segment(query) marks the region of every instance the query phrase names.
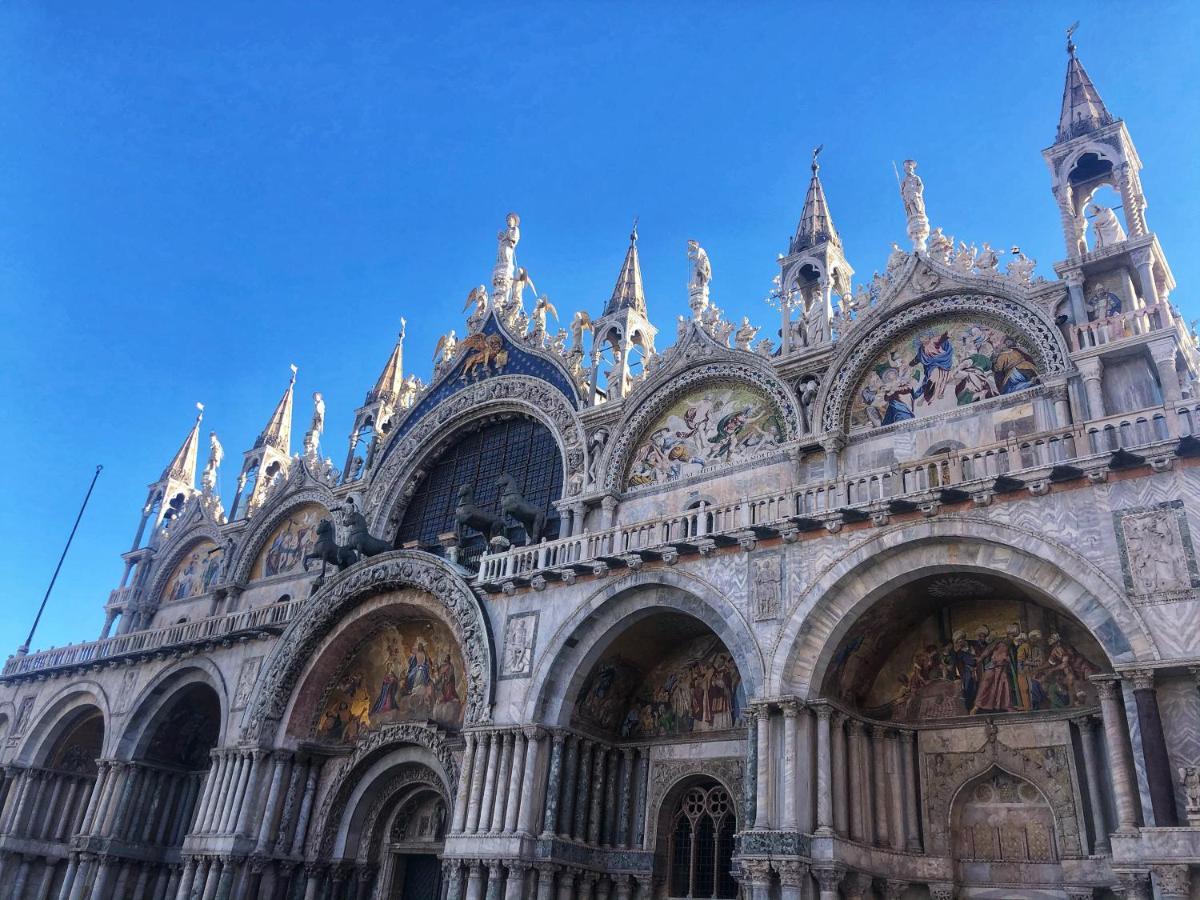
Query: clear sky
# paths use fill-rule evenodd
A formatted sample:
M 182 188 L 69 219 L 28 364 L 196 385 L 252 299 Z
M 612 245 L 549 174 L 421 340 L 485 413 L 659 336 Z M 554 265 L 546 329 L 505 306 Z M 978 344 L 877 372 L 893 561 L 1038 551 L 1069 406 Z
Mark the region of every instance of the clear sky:
M 812 146 L 824 143 L 822 178 L 850 261 L 862 280 L 884 266 L 891 241 L 906 239 L 891 161 L 918 159 L 932 224 L 970 243 L 1019 244 L 1047 275 L 1065 251 L 1041 153 L 1054 137 L 1065 71 L 1064 27 L 1080 18 L 1079 53 L 1112 113 L 1125 119 L 1141 155 L 1149 224 L 1160 236 L 1180 285 L 1173 298 L 1188 316 L 1200 315 L 1195 299 L 1200 119 L 1197 6 L 1183 3 L 555 4 L 68 4 L 8 2 L 0 10 L 0 386 L 0 567 L 4 572 L 0 656 L 22 642 L 97 462 L 106 466 L 34 643 L 40 648 L 96 637 L 146 494 L 190 426 L 198 399 L 228 451 L 220 486 L 228 506 L 240 463 L 286 384 L 290 362 L 299 366 L 295 451 L 319 389 L 328 404 L 325 450 L 341 465 L 351 417 L 389 353 L 402 314 L 408 318 L 407 368 L 427 378 L 438 334 L 464 325 L 460 311 L 470 286 L 489 281 L 497 229 L 510 208 L 523 217 L 519 259 L 565 318 L 580 307 L 596 314 L 611 291 L 635 214 L 650 312 L 668 344 L 686 304 L 686 239 L 698 238 L 712 257 L 712 296 L 728 313 L 776 328 L 763 299 L 801 209 Z

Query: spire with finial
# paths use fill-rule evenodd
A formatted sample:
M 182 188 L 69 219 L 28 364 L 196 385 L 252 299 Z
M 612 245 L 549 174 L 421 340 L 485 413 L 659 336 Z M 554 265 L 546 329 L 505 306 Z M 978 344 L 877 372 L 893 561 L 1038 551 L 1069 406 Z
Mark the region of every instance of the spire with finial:
M 635 216 L 630 237 L 630 242 L 613 293 L 604 310 L 604 315 L 611 315 L 623 309 L 632 309 L 644 316 L 646 315 L 646 304 L 637 245 L 638 236 L 637 229 L 638 220 Z
M 824 242 L 840 246 L 840 239 L 834 226 L 819 174 L 818 154 L 823 150 L 823 144 L 813 149 L 811 165 L 811 177 L 801 217 L 789 249 L 789 253 L 795 253 Z
M 182 482 L 189 486 L 194 487 L 199 438 L 199 430 L 204 408 L 202 403 L 197 402 L 196 407 L 198 411 L 195 421 L 186 438 L 162 474 L 160 481 L 174 480 Z
M 364 403 L 369 404 L 382 400 L 386 402 L 394 400 L 400 392 L 403 375 L 403 345 L 406 329 L 406 320 L 401 316 L 401 326 L 393 349 L 373 389 L 368 392 Z
M 297 371 L 297 366 L 292 363 L 290 381 L 275 409 L 255 444 L 255 448 L 266 446 L 273 447 L 286 455 L 290 453 L 290 436 L 292 421 L 293 397 Z
M 1083 66 L 1077 56 L 1073 36 L 1079 25 L 1077 21 L 1067 29 L 1067 43 L 1068 63 L 1061 111 L 1056 142 L 1061 143 L 1091 132 L 1110 124 L 1114 121 L 1114 117 L 1110 114 Z

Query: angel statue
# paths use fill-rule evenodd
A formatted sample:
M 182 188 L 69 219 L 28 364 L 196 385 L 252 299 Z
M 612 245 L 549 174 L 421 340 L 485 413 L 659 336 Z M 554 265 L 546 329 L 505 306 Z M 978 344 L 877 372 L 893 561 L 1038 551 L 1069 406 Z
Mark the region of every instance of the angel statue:
M 546 295 L 542 295 L 536 302 L 532 314 L 532 327 L 530 333 L 537 342 L 541 343 L 546 334 L 546 319 L 547 313 L 552 314 L 557 322 L 558 314 Z
M 203 493 L 210 494 L 215 493 L 218 469 L 223 460 L 224 451 L 215 431 L 210 431 L 210 446 L 208 459 L 201 478 Z
M 958 251 L 952 263 L 956 269 L 964 273 L 970 273 L 975 265 L 976 259 L 978 252 L 974 244 L 969 247 L 964 242 L 960 241 Z
M 988 242 L 984 242 L 983 246 L 975 260 L 976 268 L 982 273 L 997 268 L 999 258 L 997 252 L 992 248 Z
M 513 282 L 510 300 L 507 308 L 508 316 L 510 322 L 518 315 L 524 312 L 523 299 L 524 288 L 528 287 L 536 295 L 536 289 L 525 268 L 520 266 Z
M 737 349 L 749 351 L 752 343 L 761 328 L 750 325 L 749 316 L 743 316 L 741 324 L 734 335 L 735 345 Z
M 497 232 L 498 247 L 496 264 L 493 275 L 493 285 L 498 293 L 510 282 L 514 274 L 515 258 L 515 249 L 520 239 L 520 218 L 516 213 L 510 212 L 506 217 L 506 227 Z
M 917 163 L 912 158 L 904 161 L 903 166 L 906 174 L 900 185 L 900 192 L 908 218 L 925 217 L 925 207 L 923 197 L 923 183 L 921 179 L 916 173 Z
M 589 314 L 585 311 L 580 310 L 575 313 L 570 327 L 572 338 L 572 351 L 578 350 L 581 354 L 583 350 L 583 332 L 592 330 L 592 321 Z
M 450 363 L 454 356 L 458 342 L 455 331 L 452 328 L 449 333 L 440 337 L 435 348 L 433 359 L 435 363 L 435 367 L 439 368 Z
M 889 276 L 901 267 L 906 262 L 908 255 L 896 242 L 892 242 L 892 250 L 889 256 L 886 266 L 886 270 Z
M 464 313 L 474 304 L 475 308 L 468 318 L 468 331 L 473 332 L 481 325 L 486 312 L 488 301 L 488 294 L 484 285 L 479 285 L 471 290 L 467 296 L 463 311 Z
M 931 258 L 943 263 L 948 263 L 954 247 L 954 237 L 944 235 L 941 225 L 933 231 L 928 240 L 928 251 Z

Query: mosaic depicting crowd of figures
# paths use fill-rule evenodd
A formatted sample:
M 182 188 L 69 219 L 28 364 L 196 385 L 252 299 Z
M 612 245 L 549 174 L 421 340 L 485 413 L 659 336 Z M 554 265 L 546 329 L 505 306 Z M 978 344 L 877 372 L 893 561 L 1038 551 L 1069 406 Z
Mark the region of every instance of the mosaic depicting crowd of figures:
M 711 384 L 685 394 L 664 411 L 646 431 L 634 451 L 626 482 L 628 489 L 663 483 L 698 474 L 710 468 L 746 461 L 769 451 L 784 440 L 785 433 L 778 410 L 762 393 L 745 384 Z
M 328 741 L 352 743 L 366 732 L 382 725 L 403 721 L 432 721 L 445 728 L 458 729 L 463 717 L 464 667 L 453 636 L 444 625 L 430 621 L 390 622 L 369 634 L 348 657 L 325 690 L 315 725 L 315 737 Z
M 879 427 L 938 414 L 990 398 L 1012 394 L 1039 383 L 1039 375 L 1035 359 L 1025 339 L 994 320 L 968 320 L 950 317 L 929 322 L 893 343 L 875 359 L 854 395 L 851 411 L 851 427 Z
M 597 664 L 583 685 L 575 711 L 575 718 L 578 722 L 627 739 L 676 736 L 729 730 L 741 725 L 746 699 L 740 675 L 730 655 L 720 640 L 710 635 L 701 635 L 688 641 L 678 650 L 646 671 L 635 662 L 617 653 L 605 657 Z
M 1096 705 L 1096 690 L 1087 677 L 1102 671 L 1103 651 L 1087 631 L 1073 620 L 1005 588 L 1003 582 L 947 575 L 924 585 L 918 599 L 909 591 L 885 599 L 870 610 L 843 641 L 833 659 L 831 672 L 837 697 L 874 718 L 910 722 L 999 713 L 1026 713 Z
M 317 527 L 322 518 L 329 518 L 329 513 L 318 504 L 308 504 L 291 511 L 266 541 L 265 548 L 256 563 L 252 575 L 252 579 L 265 578 L 302 571 L 305 556 L 312 552 L 317 539 Z

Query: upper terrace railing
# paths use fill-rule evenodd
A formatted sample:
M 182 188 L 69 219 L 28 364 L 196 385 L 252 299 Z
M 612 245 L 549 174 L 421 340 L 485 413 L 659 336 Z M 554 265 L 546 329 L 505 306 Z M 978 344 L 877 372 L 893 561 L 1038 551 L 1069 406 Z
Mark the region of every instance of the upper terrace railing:
M 1068 327 L 1068 341 L 1073 352 L 1090 349 L 1132 337 L 1146 335 L 1159 330 L 1169 328 L 1172 323 L 1172 314 L 1167 303 L 1161 301 L 1148 306 L 1118 313 L 1114 315 L 1080 324 L 1073 324 Z M 1180 328 L 1180 334 L 1186 333 L 1186 329 Z
M 85 665 L 112 658 L 149 652 L 170 647 L 224 639 L 243 633 L 284 626 L 291 621 L 303 601 L 294 600 L 177 624 L 168 627 L 131 633 L 10 658 L 3 667 L 3 676 L 19 675 L 46 669 Z
M 528 578 L 537 573 L 618 560 L 623 556 L 680 545 L 696 545 L 704 539 L 733 543 L 737 534 L 787 525 L 814 528 L 840 513 L 841 520 L 863 520 L 873 511 L 904 513 L 935 500 L 967 499 L 967 488 L 979 492 L 1004 476 L 1008 489 L 1023 486 L 1016 477 L 1034 478 L 1043 475 L 1058 480 L 1082 476 L 1079 465 L 1107 461 L 1115 451 L 1153 448 L 1200 431 L 1200 401 L 1176 407 L 1172 420 L 1169 408 L 1157 407 L 1133 414 L 1113 416 L 979 447 L 955 451 L 824 481 L 801 483 L 790 488 L 720 504 L 704 504 L 668 515 L 482 556 L 477 581 L 486 587 Z

